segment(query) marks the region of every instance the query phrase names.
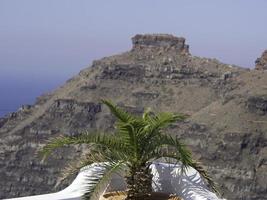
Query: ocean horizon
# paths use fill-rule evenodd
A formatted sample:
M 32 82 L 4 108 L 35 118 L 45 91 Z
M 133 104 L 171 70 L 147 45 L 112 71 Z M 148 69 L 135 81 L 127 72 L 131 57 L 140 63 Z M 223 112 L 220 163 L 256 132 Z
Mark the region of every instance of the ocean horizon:
M 0 117 L 4 117 L 10 113 L 15 112 L 23 105 L 33 105 L 35 102 L 37 97 L 41 95 L 52 91 L 64 84 L 68 79 L 76 74 L 63 73 L 59 74 L 60 73 L 55 73 L 51 72 L 44 75 L 45 74 L 31 74 L 29 71 L 29 74 L 22 74 L 0 73 L 0 91 L 1 95 L 0 102 Z

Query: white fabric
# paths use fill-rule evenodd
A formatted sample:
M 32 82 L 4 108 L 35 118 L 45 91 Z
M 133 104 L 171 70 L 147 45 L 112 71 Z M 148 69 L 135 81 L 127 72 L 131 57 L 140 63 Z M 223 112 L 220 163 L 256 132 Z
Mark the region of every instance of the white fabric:
M 181 197 L 185 200 L 222 200 L 213 193 L 209 191 L 204 182 L 201 178 L 197 171 L 190 167 L 183 176 L 180 172 L 181 166 L 178 164 L 156 163 L 156 162 L 151 165 L 153 176 L 153 190 L 156 192 L 164 192 L 168 193 L 175 194 Z M 81 200 L 81 196 L 84 194 L 85 188 L 85 182 L 86 178 L 100 169 L 101 169 L 101 165 L 96 163 L 86 167 L 86 168 L 81 171 L 72 183 L 72 184 L 60 192 L 48 194 L 32 196 L 18 198 L 14 198 L 11 200 Z M 125 183 L 123 177 L 119 175 L 114 175 L 111 181 L 107 187 L 103 188 L 102 192 L 118 190 L 125 190 Z
M 183 176 L 181 173 L 181 166 L 178 164 L 174 165 L 174 164 L 159 163 L 155 163 L 150 167 L 152 168 L 153 178 L 154 183 L 153 184 L 153 190 L 159 192 L 164 192 L 168 193 L 175 194 L 180 197 L 181 197 L 185 200 L 220 200 L 215 194 L 208 190 L 207 186 L 197 171 L 193 168 L 189 168 Z

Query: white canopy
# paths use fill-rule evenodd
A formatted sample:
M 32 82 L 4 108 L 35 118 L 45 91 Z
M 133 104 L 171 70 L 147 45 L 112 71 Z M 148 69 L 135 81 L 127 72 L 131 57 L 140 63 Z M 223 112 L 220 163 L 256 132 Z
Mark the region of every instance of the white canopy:
M 209 190 L 208 189 L 198 172 L 194 168 L 189 168 L 183 176 L 180 171 L 181 167 L 179 164 L 171 164 L 154 162 L 151 166 L 152 171 L 153 175 L 153 190 L 156 192 L 164 192 L 177 195 L 185 200 L 222 200 Z M 48 194 L 32 196 L 16 198 L 11 199 L 13 200 L 80 200 L 85 190 L 85 181 L 87 177 L 93 174 L 101 168 L 101 163 L 95 163 L 89 166 L 88 166 L 79 173 L 71 185 L 59 192 Z M 104 187 L 100 195 L 101 196 L 104 192 L 118 190 L 125 190 L 125 183 L 123 177 L 118 175 L 114 175 L 111 181 L 108 185 Z

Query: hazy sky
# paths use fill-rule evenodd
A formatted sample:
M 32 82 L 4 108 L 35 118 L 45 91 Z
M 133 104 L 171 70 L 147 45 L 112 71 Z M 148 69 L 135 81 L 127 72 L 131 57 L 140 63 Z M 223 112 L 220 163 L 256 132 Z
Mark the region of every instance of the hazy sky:
M 13 110 L 21 104 L 32 103 L 35 97 L 54 88 L 90 64 L 92 60 L 128 50 L 131 46 L 130 38 L 137 33 L 169 33 L 186 38 L 192 54 L 205 57 L 214 57 L 226 63 L 240 65 L 246 67 L 253 67 L 255 60 L 267 46 L 267 0 L 133 0 L 20 0 L 0 0 L 0 115 L 2 110 Z

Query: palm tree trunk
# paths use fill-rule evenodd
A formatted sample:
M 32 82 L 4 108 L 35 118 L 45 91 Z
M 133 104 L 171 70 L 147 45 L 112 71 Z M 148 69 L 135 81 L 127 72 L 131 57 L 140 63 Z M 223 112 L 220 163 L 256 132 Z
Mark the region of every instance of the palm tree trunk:
M 127 190 L 127 196 L 125 200 L 150 200 L 150 198 L 152 191 L 152 178 L 151 169 L 149 169 L 149 166 L 139 166 L 141 167 L 131 168 L 128 176 L 126 176 Z

